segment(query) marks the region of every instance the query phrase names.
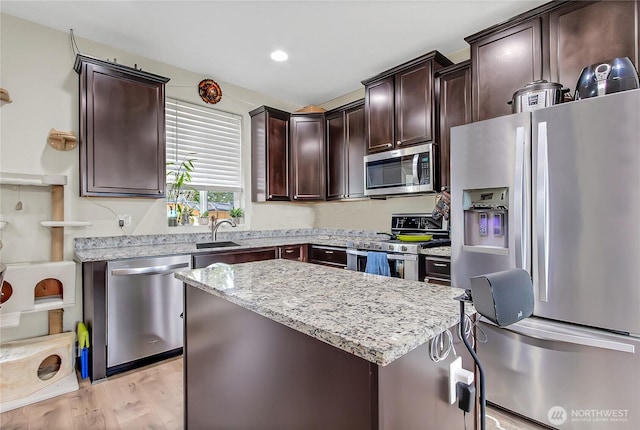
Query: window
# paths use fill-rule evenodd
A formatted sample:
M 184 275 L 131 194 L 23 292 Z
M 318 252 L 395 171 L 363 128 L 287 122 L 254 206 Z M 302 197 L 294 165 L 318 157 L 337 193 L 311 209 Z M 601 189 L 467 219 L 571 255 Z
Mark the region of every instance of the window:
M 171 226 L 171 218 L 177 218 L 180 224 L 186 224 L 205 212 L 215 210 L 218 217 L 227 217 L 229 209 L 235 206 L 241 187 L 241 136 L 242 116 L 168 98 L 166 103 L 167 193 L 167 211 Z

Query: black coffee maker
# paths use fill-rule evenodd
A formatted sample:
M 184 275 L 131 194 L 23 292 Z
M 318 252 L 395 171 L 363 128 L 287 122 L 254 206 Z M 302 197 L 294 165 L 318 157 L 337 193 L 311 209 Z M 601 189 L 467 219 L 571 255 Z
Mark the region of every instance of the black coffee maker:
M 631 60 L 627 57 L 621 57 L 599 63 L 593 64 L 583 69 L 578 80 L 574 97 L 575 100 L 599 96 L 607 94 L 639 88 L 640 86 L 638 74 Z

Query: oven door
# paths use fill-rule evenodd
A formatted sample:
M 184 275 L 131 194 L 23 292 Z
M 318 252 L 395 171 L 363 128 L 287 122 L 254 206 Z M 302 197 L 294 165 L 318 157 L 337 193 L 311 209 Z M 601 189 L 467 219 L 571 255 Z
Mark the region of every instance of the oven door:
M 389 265 L 391 277 L 409 280 L 419 280 L 420 271 L 419 262 L 419 256 L 414 254 L 388 253 L 387 258 Z M 360 272 L 365 272 L 367 261 L 367 251 L 363 251 L 354 249 L 347 249 L 347 269 Z

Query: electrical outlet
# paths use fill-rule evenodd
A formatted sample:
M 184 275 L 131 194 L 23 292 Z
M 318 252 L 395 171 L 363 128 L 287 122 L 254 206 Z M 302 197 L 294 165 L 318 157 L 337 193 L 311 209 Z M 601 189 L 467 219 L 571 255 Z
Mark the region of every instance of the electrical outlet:
M 467 385 L 473 384 L 474 378 L 474 373 L 462 368 L 462 357 L 458 357 L 450 364 L 449 371 L 449 378 L 448 382 L 449 386 L 449 403 L 454 404 L 457 398 L 456 382 L 462 382 Z
M 118 214 L 118 216 L 119 220 L 123 220 L 124 222 L 124 226 L 131 226 L 132 222 L 132 218 L 131 215 L 127 214 Z

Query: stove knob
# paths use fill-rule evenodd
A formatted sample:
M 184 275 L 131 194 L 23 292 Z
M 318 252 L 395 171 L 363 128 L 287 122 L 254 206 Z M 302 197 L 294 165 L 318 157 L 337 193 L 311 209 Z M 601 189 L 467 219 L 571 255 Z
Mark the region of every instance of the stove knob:
M 407 246 L 404 245 L 401 247 L 401 251 L 406 252 L 408 250 Z
M 394 248 L 393 245 L 389 245 L 388 248 L 389 251 L 393 251 Z
M 369 244 L 367 243 L 363 243 L 362 246 L 364 248 L 369 248 Z
M 381 250 L 382 248 L 382 246 L 380 245 L 374 245 L 374 249 L 376 249 Z

